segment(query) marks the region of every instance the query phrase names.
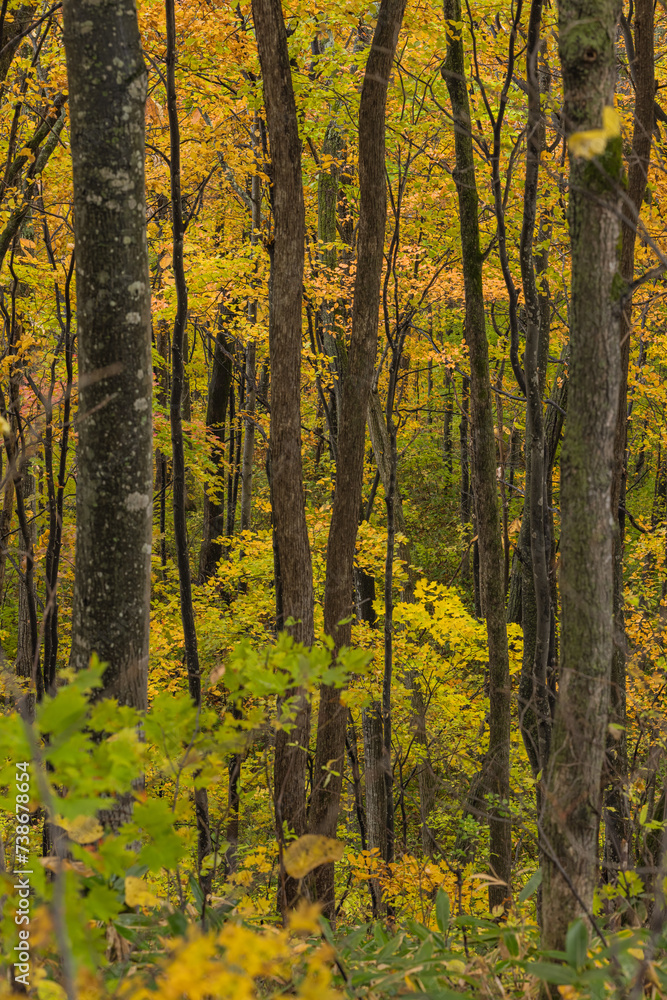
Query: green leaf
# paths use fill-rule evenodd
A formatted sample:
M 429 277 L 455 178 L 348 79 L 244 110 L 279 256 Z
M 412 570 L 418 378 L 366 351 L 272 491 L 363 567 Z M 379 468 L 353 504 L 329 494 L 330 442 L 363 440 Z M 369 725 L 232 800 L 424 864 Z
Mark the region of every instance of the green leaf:
M 526 971 L 545 982 L 553 984 L 562 985 L 571 984 L 575 977 L 573 970 L 566 966 L 562 966 L 539 962 L 526 963 Z
M 450 916 L 450 902 L 448 894 L 441 888 L 439 887 L 436 898 L 436 919 L 439 930 L 445 935 L 448 929 Z
M 519 944 L 516 935 L 510 932 L 503 933 L 503 940 L 508 952 L 511 957 L 516 958 L 519 956 Z
M 179 911 L 177 911 L 167 916 L 167 923 L 172 933 L 176 936 L 186 936 L 189 928 L 188 922 L 184 914 Z
M 566 937 L 566 953 L 569 964 L 576 969 L 580 969 L 584 964 L 586 960 L 588 947 L 588 929 L 583 919 L 579 918 L 569 926 Z
M 521 891 L 518 897 L 518 902 L 522 903 L 531 897 L 540 885 L 542 881 L 542 873 L 541 868 L 539 868 L 531 877 Z
M 389 937 L 379 923 L 376 923 L 373 928 L 373 935 L 375 940 L 377 944 L 383 947 L 388 943 Z

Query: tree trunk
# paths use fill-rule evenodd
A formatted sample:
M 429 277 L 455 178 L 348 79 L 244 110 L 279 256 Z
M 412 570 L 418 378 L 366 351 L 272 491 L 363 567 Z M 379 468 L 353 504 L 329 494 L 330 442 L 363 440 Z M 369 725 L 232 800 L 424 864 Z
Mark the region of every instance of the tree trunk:
M 58 583 L 63 534 L 63 517 L 64 495 L 68 474 L 67 465 L 70 441 L 70 423 L 74 344 L 71 326 L 70 286 L 74 265 L 74 257 L 72 256 L 65 289 L 65 318 L 61 325 L 66 374 L 66 381 L 60 421 L 62 433 L 58 457 L 57 474 L 54 469 L 53 407 L 52 402 L 53 380 L 49 393 L 45 398 L 46 420 L 44 439 L 45 474 L 47 484 L 49 529 L 45 563 L 45 593 L 46 605 L 44 617 L 44 681 L 46 689 L 53 692 L 55 688 L 59 643 L 59 616 Z
M 459 432 L 461 479 L 460 511 L 463 534 L 464 551 L 461 568 L 461 580 L 464 587 L 469 587 L 471 578 L 470 565 L 470 553 L 472 534 L 472 495 L 470 479 L 469 442 L 469 407 L 470 397 L 468 376 L 464 375 L 462 379 L 461 397 L 462 401 L 462 408 Z
M 224 448 L 225 425 L 231 390 L 233 358 L 231 345 L 226 333 L 227 310 L 222 306 L 218 312 L 216 336 L 208 391 L 206 425 L 216 440 L 216 444 L 213 458 L 216 466 L 215 480 L 210 484 L 204 496 L 204 530 L 199 562 L 199 578 L 202 583 L 213 574 L 222 555 L 222 544 L 220 540 L 224 535 L 225 526 L 224 485 L 225 481 Z
M 369 850 L 377 850 L 380 859 L 386 859 L 387 849 L 387 799 L 387 785 L 385 776 L 389 766 L 384 754 L 382 715 L 382 704 L 375 700 L 362 714 L 362 727 L 364 747 L 367 837 Z M 370 882 L 374 913 L 379 911 L 381 896 L 380 885 L 377 878 L 371 878 Z
M 152 380 L 150 300 L 144 178 L 144 113 L 146 77 L 135 3 L 104 2 L 93 7 L 84 0 L 65 0 L 63 5 L 65 46 L 69 84 L 76 258 L 79 397 L 78 421 L 77 531 L 70 666 L 85 669 L 94 651 L 107 666 L 100 694 L 141 709 L 146 709 L 149 636 L 152 487 Z M 114 72 L 106 73 L 110 50 L 114 56 Z
M 511 867 L 511 826 L 509 812 L 510 683 L 496 476 L 496 461 L 492 397 L 489 372 L 478 221 L 478 200 L 470 123 L 470 113 L 460 24 L 462 19 L 460 0 L 444 0 L 445 20 L 457 23 L 449 27 L 447 59 L 441 70 L 449 92 L 454 119 L 456 167 L 454 173 L 459 205 L 465 296 L 465 336 L 469 351 L 475 497 L 480 565 L 480 589 L 481 605 L 486 618 L 489 654 L 490 735 L 486 771 L 488 788 L 503 804 L 490 807 L 490 866 L 501 884 L 489 886 L 489 904 L 491 908 L 505 903 L 510 893 Z
M 628 377 L 632 323 L 632 295 L 626 299 L 621 313 L 620 330 L 621 369 L 619 399 L 614 446 L 614 468 L 612 480 L 612 514 L 619 523 L 613 539 L 614 592 L 614 642 L 612 651 L 610 721 L 618 728 L 608 737 L 606 765 L 608 773 L 605 806 L 607 861 L 624 866 L 628 863 L 631 838 L 627 789 L 628 773 L 626 719 L 626 648 L 623 589 L 624 508 L 627 473 Z M 628 285 L 633 281 L 635 248 L 638 218 L 647 183 L 654 123 L 655 69 L 654 46 L 654 8 L 652 0 L 636 0 L 634 19 L 634 60 L 630 67 L 635 83 L 635 107 L 632 144 L 628 168 L 627 200 L 624 198 L 621 255 L 621 276 Z
M 546 948 L 563 950 L 569 922 L 583 913 L 590 913 L 596 879 L 598 834 L 601 808 L 601 774 L 607 731 L 612 640 L 612 591 L 613 587 L 611 487 L 614 437 L 620 379 L 618 242 L 622 148 L 620 135 L 609 139 L 604 153 L 593 159 L 571 156 L 569 182 L 569 225 L 572 256 L 571 319 L 568 414 L 561 464 L 561 667 L 559 691 L 546 776 L 544 822 L 540 837 L 545 855 L 543 890 L 543 943 Z M 613 105 L 615 72 L 614 44 L 618 7 L 616 0 L 562 0 L 559 11 L 559 45 L 564 87 L 564 119 L 567 134 L 601 127 L 604 106 Z
M 183 247 L 185 231 L 181 191 L 180 134 L 175 76 L 176 58 L 176 29 L 174 0 L 166 0 L 166 84 L 170 142 L 170 187 L 173 237 L 172 262 L 176 292 L 176 309 L 172 337 L 172 360 L 170 410 L 173 476 L 173 518 L 179 582 L 179 592 L 189 693 L 195 705 L 201 706 L 201 676 L 191 583 L 191 572 L 186 520 L 186 487 L 182 419 L 182 405 L 184 393 L 184 348 L 188 306 L 188 293 L 184 267 Z M 201 876 L 201 869 L 204 858 L 212 849 L 206 788 L 199 787 L 194 790 L 195 815 L 197 830 L 197 855 L 199 880 L 204 894 L 210 891 L 211 875 Z
M 280 0 L 253 0 L 252 9 L 263 80 L 267 127 L 270 141 L 272 185 L 270 189 L 274 220 L 274 242 L 272 250 L 272 282 L 269 333 L 271 380 L 270 468 L 275 552 L 277 567 L 276 589 L 282 623 L 289 618 L 295 620 L 290 630 L 295 639 L 310 647 L 314 639 L 312 566 L 306 521 L 301 458 L 300 401 L 301 389 L 301 320 L 305 227 L 300 144 L 285 27 Z M 295 728 L 277 732 L 274 771 L 275 816 L 279 841 L 283 843 L 285 828 L 301 835 L 306 827 L 305 775 L 311 713 L 306 698 L 302 695 Z M 282 872 L 278 903 L 282 911 L 296 899 L 297 885 Z
M 386 216 L 385 155 L 385 111 L 388 84 L 406 0 L 382 0 L 373 41 L 369 51 L 362 88 L 359 117 L 359 172 L 360 200 L 357 257 L 351 334 L 347 368 L 341 392 L 340 424 L 338 429 L 336 483 L 328 545 L 324 603 L 324 627 L 327 634 L 333 637 L 336 649 L 351 642 L 351 624 L 338 624 L 352 615 L 354 596 L 353 565 L 362 494 L 366 420 L 377 349 L 378 318 Z M 310 825 L 311 832 L 335 837 L 343 777 L 330 775 L 331 765 L 341 764 L 345 748 L 345 721 L 347 709 L 341 703 L 339 689 L 324 686 L 321 691 Z M 320 866 L 316 872 L 317 893 L 326 915 L 332 920 L 335 912 L 333 864 Z
M 527 395 L 526 426 L 526 475 L 525 516 L 522 521 L 522 535 L 524 566 L 522 589 L 524 640 L 524 655 L 519 696 L 521 730 L 534 774 L 544 770 L 548 758 L 551 729 L 551 717 L 547 689 L 547 664 L 549 652 L 552 610 L 548 566 L 548 518 L 546 498 L 546 454 L 542 397 L 546 374 L 545 337 L 548 343 L 548 327 L 544 328 L 533 255 L 533 243 L 536 215 L 540 154 L 543 147 L 544 128 L 541 109 L 538 63 L 540 44 L 542 0 L 533 0 L 530 13 L 526 59 L 528 95 L 528 132 L 526 154 L 526 171 L 520 253 L 526 324 L 525 371 Z
M 35 494 L 35 478 L 30 469 L 30 462 L 26 461 L 22 479 L 26 509 L 26 516 L 29 533 L 29 545 L 23 543 L 19 563 L 21 571 L 18 582 L 18 629 L 16 662 L 15 669 L 18 676 L 28 678 L 32 676 L 34 655 L 30 614 L 30 604 L 35 602 L 34 583 L 33 575 L 27 572 L 27 563 L 36 539 L 35 522 L 36 509 Z M 32 593 L 27 592 L 30 586 Z
M 241 478 L 241 531 L 249 531 L 251 526 L 252 500 L 252 489 L 255 431 L 256 381 L 256 345 L 253 339 L 247 343 L 245 354 L 245 424 Z M 259 238 L 261 223 L 261 185 L 259 176 L 255 174 L 252 178 L 251 187 L 251 199 L 252 203 L 250 244 L 255 247 Z M 247 313 L 248 321 L 251 326 L 256 323 L 257 300 L 251 297 L 248 302 Z M 257 135 L 255 130 L 253 136 Z
M 4 490 L 2 512 L 0 516 L 0 603 L 3 599 L 8 549 L 11 530 L 11 526 L 14 502 L 14 481 L 12 476 L 8 473 L 4 478 Z

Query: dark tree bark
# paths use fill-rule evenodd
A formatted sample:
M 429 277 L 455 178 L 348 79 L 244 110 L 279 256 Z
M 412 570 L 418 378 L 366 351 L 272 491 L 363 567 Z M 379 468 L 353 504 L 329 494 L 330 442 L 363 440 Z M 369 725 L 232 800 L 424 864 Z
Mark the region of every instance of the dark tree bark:
M 256 384 L 256 343 L 253 339 L 247 343 L 245 354 L 245 409 L 246 413 L 243 446 L 243 453 L 241 477 L 241 531 L 251 530 L 252 492 L 255 428 Z M 261 185 L 259 176 L 255 174 L 252 178 L 251 187 L 251 231 L 250 240 L 251 246 L 255 246 L 260 236 L 261 218 Z M 257 300 L 252 298 L 248 300 L 247 314 L 249 324 L 254 325 L 256 321 L 257 309 Z M 257 136 L 255 130 L 252 136 Z
M 184 345 L 188 306 L 188 292 L 184 268 L 183 245 L 186 226 L 183 216 L 181 184 L 180 136 L 175 75 L 176 61 L 176 28 L 174 0 L 165 0 L 167 38 L 166 55 L 166 85 L 170 140 L 170 188 L 173 238 L 172 262 L 177 299 L 172 338 L 172 359 L 170 409 L 173 479 L 173 522 L 179 581 L 180 601 L 189 694 L 196 706 L 201 705 L 201 675 L 192 594 L 191 575 L 186 518 L 186 487 L 182 419 L 182 403 L 184 392 Z M 204 857 L 212 851 L 206 788 L 196 788 L 194 794 L 197 835 L 197 857 L 200 870 Z M 200 875 L 200 883 L 204 892 L 210 891 L 210 877 Z
M 66 120 L 65 107 L 67 98 L 60 94 L 54 99 L 53 104 L 44 109 L 41 122 L 32 136 L 15 158 L 0 184 L 0 197 L 4 195 L 8 187 L 22 187 L 21 194 L 13 208 L 11 208 L 0 232 L 0 266 L 29 213 L 33 198 L 36 193 L 40 175 L 57 145 Z M 23 169 L 29 163 L 24 175 Z M 29 157 L 28 149 L 34 158 Z
M 626 720 L 626 649 L 623 586 L 624 513 L 627 472 L 628 377 L 632 324 L 632 295 L 624 303 L 620 325 L 621 376 L 614 446 L 614 468 L 612 480 L 612 513 L 619 523 L 613 542 L 614 580 L 614 641 L 612 657 L 610 721 L 618 727 L 608 739 L 607 754 L 608 781 L 605 803 L 607 862 L 624 866 L 628 864 L 631 839 L 626 785 L 628 774 Z M 636 0 L 634 17 L 634 60 L 630 68 L 635 84 L 635 107 L 632 144 L 628 167 L 627 197 L 623 201 L 623 215 L 621 255 L 621 276 L 628 285 L 633 281 L 636 237 L 640 208 L 646 190 L 654 125 L 655 68 L 654 47 L 654 6 L 651 0 Z
M 8 550 L 14 505 L 14 481 L 12 476 L 8 473 L 3 479 L 4 487 L 2 511 L 0 515 L 0 601 L 3 598 Z
M 469 441 L 469 419 L 470 397 L 469 377 L 465 374 L 462 379 L 461 398 L 461 418 L 459 428 L 459 434 L 461 481 L 460 506 L 461 523 L 463 530 L 463 541 L 465 546 L 461 568 L 461 578 L 464 586 L 469 586 L 470 580 L 470 551 L 472 535 L 472 494 L 470 476 Z
M 511 869 L 511 824 L 508 812 L 509 802 L 510 687 L 501 544 L 496 479 L 496 458 L 492 398 L 489 370 L 478 219 L 478 200 L 470 123 L 470 114 L 461 28 L 449 26 L 447 59 L 441 70 L 449 92 L 454 117 L 456 166 L 454 173 L 459 205 L 465 294 L 465 336 L 470 358 L 470 386 L 475 496 L 480 567 L 480 593 L 482 610 L 486 619 L 489 654 L 490 735 L 486 771 L 486 787 L 506 805 L 490 808 L 490 866 L 502 884 L 489 887 L 489 904 L 491 908 L 504 904 L 510 893 Z M 444 16 L 447 21 L 461 23 L 461 0 L 444 0 Z
M 551 605 L 548 567 L 546 481 L 546 455 L 542 398 L 546 374 L 544 341 L 549 331 L 543 327 L 533 254 L 533 244 L 536 216 L 540 153 L 543 146 L 544 129 L 541 108 L 538 64 L 540 44 L 542 0 L 533 0 L 530 11 L 526 65 L 528 97 L 528 126 L 523 214 L 520 248 L 520 257 L 525 306 L 526 333 L 525 364 L 527 399 L 526 424 L 526 504 L 529 545 L 522 550 L 524 561 L 529 555 L 529 565 L 524 565 L 523 591 L 524 657 L 519 695 L 519 708 L 522 733 L 534 774 L 544 769 L 548 758 L 551 729 L 551 718 L 547 690 L 547 667 L 551 626 Z
M 218 313 L 216 335 L 208 391 L 206 423 L 216 440 L 216 448 L 213 456 L 216 467 L 215 481 L 210 484 L 212 495 L 207 491 L 204 497 L 204 528 L 199 565 L 199 579 L 203 582 L 213 574 L 222 555 L 222 544 L 221 539 L 224 535 L 225 506 L 224 501 L 225 468 L 224 461 L 225 446 L 224 442 L 226 421 L 232 382 L 233 354 L 231 345 L 226 333 L 227 310 L 222 306 Z
M 570 356 L 567 423 L 561 462 L 561 664 L 559 692 L 545 782 L 544 817 L 540 840 L 544 854 L 543 909 L 543 944 L 548 949 L 563 949 L 569 921 L 591 910 L 597 867 L 597 850 L 601 805 L 601 774 L 607 730 L 612 642 L 612 535 L 611 486 L 615 428 L 620 380 L 618 240 L 622 165 L 621 135 L 608 139 L 605 153 L 592 159 L 570 156 L 568 215 L 572 256 Z M 615 38 L 619 6 L 615 0 L 562 0 L 559 10 L 559 46 L 564 88 L 564 117 L 566 133 L 601 128 L 604 107 L 613 104 L 615 73 Z
M 305 225 L 300 144 L 285 27 L 280 0 L 253 0 L 252 7 L 264 88 L 264 99 L 271 156 L 271 198 L 274 220 L 270 330 L 271 398 L 270 465 L 275 554 L 277 563 L 276 588 L 281 620 L 294 619 L 290 631 L 296 640 L 310 646 L 313 641 L 313 600 L 312 567 L 305 513 L 301 457 L 300 401 L 301 387 L 302 286 L 304 255 Z M 299 835 L 306 831 L 305 773 L 310 724 L 309 705 L 302 695 L 295 727 L 288 733 L 283 729 L 277 733 L 274 769 L 275 814 L 279 841 L 283 840 L 285 826 Z M 281 911 L 294 901 L 297 886 L 283 874 L 279 897 Z
M 70 664 L 76 669 L 86 668 L 94 651 L 107 665 L 101 694 L 142 709 L 147 706 L 152 488 L 152 393 L 151 328 L 144 175 L 144 107 L 146 96 L 146 74 L 134 0 L 122 5 L 106 0 L 92 7 L 83 0 L 64 0 L 63 13 L 70 101 L 76 259 L 79 393 L 78 428 L 77 533 Z
M 59 618 L 58 581 L 62 546 L 64 493 L 68 475 L 67 464 L 70 440 L 71 395 L 73 384 L 73 355 L 72 316 L 70 296 L 70 286 L 74 268 L 74 256 L 72 255 L 66 281 L 64 301 L 64 316 L 61 316 L 60 295 L 58 291 L 58 312 L 62 335 L 61 339 L 66 371 L 66 381 L 62 406 L 61 423 L 62 433 L 58 457 L 57 474 L 54 468 L 53 393 L 56 382 L 56 362 L 52 361 L 50 390 L 41 398 L 45 409 L 46 424 L 44 436 L 45 475 L 47 484 L 49 529 L 45 565 L 46 607 L 44 617 L 44 683 L 47 690 L 54 691 L 55 687 L 59 640 Z M 49 255 L 55 261 L 51 249 Z M 50 247 L 50 237 L 46 241 Z
M 32 573 L 27 572 L 28 562 L 31 558 L 36 538 L 35 521 L 36 511 L 34 474 L 30 470 L 30 462 L 26 461 L 22 477 L 22 484 L 26 505 L 26 517 L 29 533 L 28 545 L 23 540 L 20 562 L 21 572 L 18 583 L 18 623 L 17 636 L 16 675 L 29 679 L 33 673 L 34 654 L 31 621 L 31 607 L 35 606 L 34 578 Z
M 328 543 L 324 606 L 324 627 L 327 634 L 332 636 L 337 649 L 351 642 L 351 624 L 339 624 L 352 616 L 354 595 L 353 565 L 362 494 L 366 422 L 377 348 L 378 317 L 386 215 L 385 154 L 385 112 L 388 85 L 406 0 L 382 0 L 374 36 L 368 55 L 361 96 L 359 118 L 359 172 L 360 200 L 357 255 L 351 334 L 347 367 L 341 391 L 340 425 L 338 430 L 336 484 Z M 345 722 L 347 709 L 340 702 L 340 690 L 330 687 L 321 689 L 310 825 L 310 831 L 332 837 L 336 835 L 342 779 L 329 773 L 331 765 L 342 764 L 345 747 Z M 318 898 L 330 918 L 334 916 L 333 865 L 322 865 L 316 872 Z
M 0 22 L 0 86 L 0 97 L 12 61 L 19 47 L 26 37 L 24 33 L 33 22 L 37 5 L 30 3 L 26 3 L 11 11 L 11 19 L 6 16 L 7 4 L 3 8 L 3 16 Z
M 227 873 L 233 872 L 237 866 L 237 854 L 239 835 L 240 812 L 241 770 L 244 753 L 239 749 L 230 756 L 228 767 L 229 780 L 228 789 L 228 807 L 226 837 L 228 844 L 226 853 Z M 239 720 L 243 718 L 242 708 L 240 704 L 235 702 L 231 708 L 232 717 Z
M 385 758 L 383 732 L 382 705 L 380 701 L 374 701 L 362 714 L 362 724 L 365 770 L 365 796 L 368 848 L 377 850 L 380 859 L 387 859 L 387 772 L 391 770 L 390 762 Z M 381 896 L 380 884 L 378 878 L 371 878 L 370 883 L 374 914 L 380 911 Z

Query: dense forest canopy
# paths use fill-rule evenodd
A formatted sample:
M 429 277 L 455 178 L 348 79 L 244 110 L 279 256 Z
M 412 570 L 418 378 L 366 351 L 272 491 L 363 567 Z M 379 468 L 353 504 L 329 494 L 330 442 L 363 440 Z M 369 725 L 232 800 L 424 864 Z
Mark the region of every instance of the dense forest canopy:
M 664 225 L 667 110 L 661 97 L 667 11 L 650 0 L 544 0 L 340 3 L 114 0 L 2 0 L 0 7 L 0 493 L 0 903 L 4 995 L 58 998 L 419 997 L 655 998 L 667 995 L 667 673 L 667 425 Z

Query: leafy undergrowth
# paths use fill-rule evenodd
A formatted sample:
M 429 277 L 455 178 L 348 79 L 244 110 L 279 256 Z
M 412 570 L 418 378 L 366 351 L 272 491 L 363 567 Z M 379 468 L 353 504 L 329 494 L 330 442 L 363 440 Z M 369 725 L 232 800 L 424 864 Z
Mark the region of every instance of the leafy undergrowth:
M 334 933 L 315 905 L 303 903 L 291 916 L 287 927 L 250 925 L 225 903 L 208 909 L 204 931 L 192 903 L 185 909 L 140 907 L 116 917 L 104 930 L 106 960 L 97 969 L 82 963 L 75 984 L 80 1000 L 149 1000 L 159 997 L 169 1000 L 247 1000 L 294 997 L 312 1000 L 403 998 L 426 997 L 433 1000 L 537 997 L 542 983 L 550 984 L 564 1000 L 605 998 L 664 997 L 667 990 L 667 965 L 664 960 L 665 936 L 629 929 L 590 940 L 583 920 L 570 925 L 565 952 L 540 952 L 538 929 L 532 921 L 514 910 L 503 921 L 466 915 L 450 916 L 449 896 L 440 889 L 428 924 L 409 919 L 398 926 L 390 920 L 360 926 L 349 932 Z M 30 994 L 44 1000 L 66 1000 L 58 956 L 46 944 L 55 940 L 49 909 L 43 906 L 34 917 L 35 943 L 45 948 Z
M 646 924 L 651 901 L 638 875 L 615 892 L 599 891 L 595 910 L 603 935 L 590 938 L 583 920 L 570 926 L 565 953 L 541 952 L 535 916 L 540 876 L 534 865 L 514 874 L 525 882 L 508 914 L 487 912 L 486 898 L 489 876 L 476 871 L 465 850 L 427 859 L 403 850 L 391 866 L 351 843 L 330 840 L 322 857 L 304 861 L 298 840 L 285 851 L 285 866 L 301 883 L 307 901 L 309 872 L 326 857 L 337 859 L 339 912 L 335 931 L 321 918 L 317 906 L 305 901 L 282 928 L 275 918 L 278 853 L 271 839 L 238 847 L 234 866 L 224 857 L 230 846 L 217 834 L 218 849 L 198 869 L 192 812 L 194 789 L 226 783 L 229 756 L 266 726 L 291 726 L 290 698 L 283 697 L 280 718 L 269 717 L 267 706 L 298 685 L 314 691 L 320 683 L 344 684 L 350 675 L 363 676 L 369 658 L 363 651 L 349 651 L 334 661 L 327 643 L 308 651 L 283 635 L 274 646 L 253 650 L 247 643 L 238 646 L 226 661 L 223 673 L 230 700 L 238 690 L 254 702 L 241 721 L 224 706 L 196 709 L 187 695 L 159 694 L 145 715 L 110 700 L 91 702 L 89 695 L 100 683 L 102 664 L 70 677 L 54 696 L 43 699 L 30 725 L 12 710 L 14 680 L 6 674 L 5 713 L 0 731 L 0 811 L 13 815 L 17 784 L 21 793 L 17 825 L 4 821 L 0 834 L 7 845 L 30 842 L 8 856 L 15 871 L 30 857 L 30 996 L 43 1000 L 208 1000 L 281 998 L 375 1000 L 392 997 L 469 998 L 537 997 L 544 981 L 563 998 L 655 998 L 667 995 L 664 928 L 652 934 L 644 928 L 605 929 L 620 914 Z M 9 968 L 17 939 L 18 893 L 14 874 L 0 872 L 2 959 Z M 133 790 L 133 817 L 114 831 L 100 822 L 100 812 Z M 40 836 L 44 819 L 66 835 L 66 858 L 44 855 Z M 382 919 L 369 922 L 371 880 L 381 887 L 385 910 Z M 210 876 L 211 891 L 205 906 L 199 879 Z M 301 857 L 302 873 L 289 870 L 289 853 Z M 145 774 L 145 790 L 136 789 L 136 774 Z M 0 996 L 12 995 L 6 976 Z M 432 592 L 436 620 L 439 592 Z

